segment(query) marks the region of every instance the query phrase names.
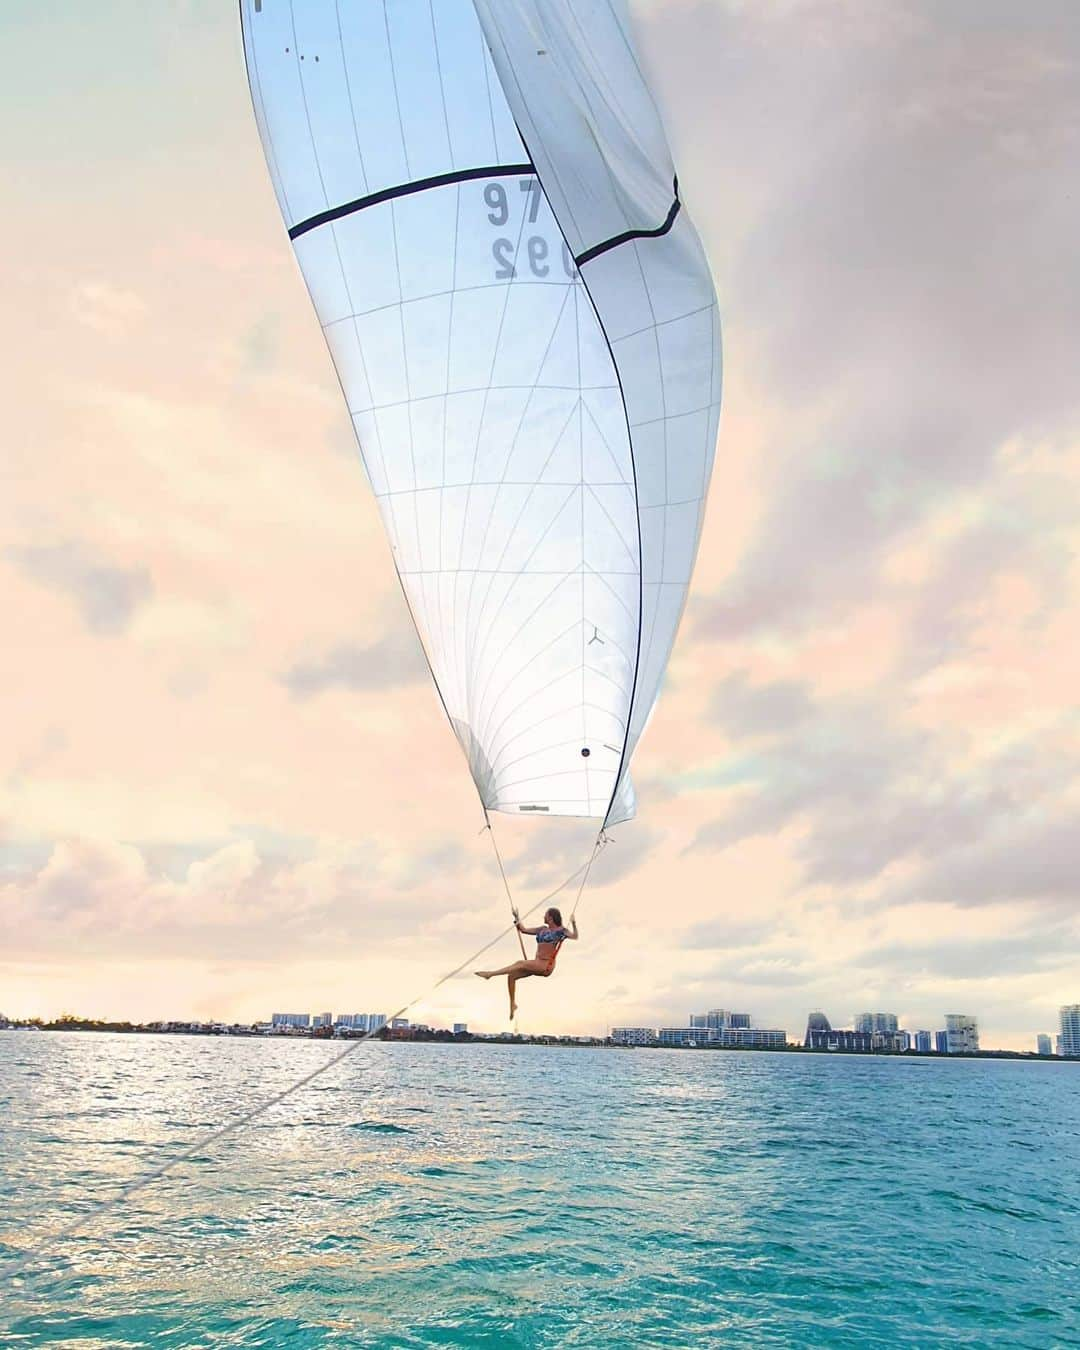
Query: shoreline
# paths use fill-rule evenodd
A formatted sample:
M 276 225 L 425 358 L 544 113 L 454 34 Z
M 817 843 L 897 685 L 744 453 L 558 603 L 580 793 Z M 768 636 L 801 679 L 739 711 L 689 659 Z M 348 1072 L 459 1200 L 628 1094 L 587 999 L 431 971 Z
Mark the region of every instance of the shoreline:
M 951 1061 L 962 1060 L 1006 1060 L 1080 1065 L 1080 1056 L 1041 1055 L 1036 1052 L 1005 1050 L 982 1050 L 972 1053 L 943 1053 L 935 1051 L 837 1050 L 810 1048 L 793 1042 L 783 1046 L 733 1046 L 623 1045 L 601 1037 L 528 1035 L 515 1033 L 455 1033 L 448 1031 L 421 1031 L 410 1028 L 384 1029 L 372 1036 L 361 1034 L 332 1036 L 302 1032 L 269 1034 L 251 1027 L 189 1024 L 158 1025 L 94 1022 L 73 1019 L 64 1021 L 11 1023 L 0 1031 L 24 1031 L 202 1037 L 208 1039 L 244 1039 L 338 1043 L 366 1040 L 385 1042 L 449 1045 L 521 1045 L 569 1049 L 603 1049 L 625 1052 L 673 1051 L 681 1054 L 724 1053 L 737 1054 L 800 1055 L 833 1058 L 911 1059 Z

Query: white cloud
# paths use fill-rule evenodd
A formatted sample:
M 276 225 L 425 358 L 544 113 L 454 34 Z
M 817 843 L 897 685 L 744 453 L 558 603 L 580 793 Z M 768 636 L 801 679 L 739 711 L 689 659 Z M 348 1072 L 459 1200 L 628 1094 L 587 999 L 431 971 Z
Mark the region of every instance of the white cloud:
M 116 286 L 108 282 L 87 280 L 78 284 L 71 295 L 70 310 L 76 321 L 104 336 L 116 337 L 127 334 L 145 317 L 148 307 L 145 301 L 133 291 Z

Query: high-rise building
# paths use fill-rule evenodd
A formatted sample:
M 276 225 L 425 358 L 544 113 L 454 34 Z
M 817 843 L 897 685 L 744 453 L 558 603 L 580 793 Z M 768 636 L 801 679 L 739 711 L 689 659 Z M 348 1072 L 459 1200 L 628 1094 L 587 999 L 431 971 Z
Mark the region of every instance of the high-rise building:
M 902 1044 L 898 1041 L 898 1019 L 897 1014 L 885 1012 L 866 1012 L 857 1015 L 854 1020 L 855 1024 L 854 1028 L 857 1033 L 871 1036 L 871 1049 L 893 1051 L 907 1048 L 906 1043 Z
M 946 1038 L 947 1050 L 949 1054 L 974 1053 L 979 1050 L 979 1037 L 977 1019 L 967 1014 L 946 1014 Z
M 386 1025 L 387 1019 L 387 1015 L 380 1013 L 368 1013 L 368 1032 L 372 1033 L 376 1032 Z
M 455 1022 L 453 1025 L 453 1035 L 463 1035 L 468 1033 L 468 1027 L 466 1023 L 462 1022 Z
M 715 1008 L 703 1013 L 690 1015 L 689 1024 L 690 1028 L 703 1028 L 711 1030 L 722 1030 L 727 1028 L 742 1029 L 749 1029 L 751 1025 L 751 1017 L 749 1013 L 730 1012 L 724 1009 Z
M 1041 1033 L 1037 1035 L 1037 1053 L 1042 1056 L 1049 1056 L 1053 1054 L 1051 1035 Z
M 944 1030 L 939 1030 L 934 1033 L 935 1052 L 943 1054 L 948 1053 L 948 1033 Z
M 807 1025 L 804 1041 L 804 1045 L 809 1048 L 812 1044 L 812 1036 L 813 1032 L 826 1033 L 831 1032 L 831 1025 L 827 1016 L 822 1011 L 814 1011 L 808 1014 Z
M 277 1027 L 300 1028 L 309 1028 L 312 1020 L 309 1013 L 272 1013 L 272 1026 Z
M 933 1048 L 932 1033 L 928 1030 L 920 1030 L 915 1032 L 915 1048 L 918 1053 L 929 1053 Z
M 1059 1053 L 1064 1056 L 1080 1056 L 1080 1004 L 1062 1006 L 1059 1010 L 1060 1028 Z
M 323 1012 L 314 1016 L 312 1024 L 313 1028 L 317 1029 L 332 1026 L 333 1024 L 333 1016 L 331 1012 Z

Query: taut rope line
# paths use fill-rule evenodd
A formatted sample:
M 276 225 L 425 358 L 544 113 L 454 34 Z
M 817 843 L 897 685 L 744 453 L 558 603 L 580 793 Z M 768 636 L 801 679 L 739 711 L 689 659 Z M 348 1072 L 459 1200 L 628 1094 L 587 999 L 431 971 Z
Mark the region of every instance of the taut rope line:
M 573 920 L 582 897 L 593 863 L 598 855 L 612 840 L 602 826 L 594 842 L 592 853 L 584 867 L 584 871 L 577 892 L 570 916 Z
M 486 831 L 490 837 L 499 871 L 514 921 L 514 927 L 523 959 L 527 959 L 523 938 L 517 926 L 520 916 L 513 897 L 492 824 L 487 808 L 483 806 Z
M 131 1196 L 147 1188 L 192 1157 L 237 1131 L 333 1068 L 378 1033 L 376 1029 L 355 1040 L 338 1054 L 281 1091 L 259 1102 L 239 1116 L 204 1135 L 170 1159 L 124 1185 L 108 1198 L 93 1205 L 19 1257 L 0 1264 L 0 1279 L 13 1279 L 37 1261 L 45 1252 L 46 1244 L 50 1247 L 82 1230 L 96 1218 L 114 1208 Z M 459 974 L 516 928 L 516 922 L 505 928 L 457 966 L 439 978 L 430 988 L 415 996 L 388 1017 L 387 1025 Z M 575 906 L 575 911 L 593 862 L 606 838 L 601 830 L 588 861 L 577 868 L 557 887 L 532 905 L 525 913 L 527 917 L 556 897 L 581 875 Z

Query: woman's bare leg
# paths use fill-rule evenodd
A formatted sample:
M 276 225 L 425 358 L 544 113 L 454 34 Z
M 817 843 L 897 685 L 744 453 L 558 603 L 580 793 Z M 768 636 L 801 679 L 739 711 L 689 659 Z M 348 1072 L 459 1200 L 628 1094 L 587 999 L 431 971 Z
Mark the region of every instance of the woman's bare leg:
M 508 989 L 510 1005 L 510 1020 L 515 1017 L 517 1009 L 515 989 L 518 980 L 540 973 L 531 969 L 527 969 L 508 974 Z
M 529 959 L 517 961 L 508 966 L 494 970 L 478 970 L 474 972 L 478 977 L 486 979 L 503 975 L 507 976 L 511 1020 L 515 1016 L 517 1008 L 515 993 L 516 982 L 520 979 L 532 976 L 547 976 L 551 974 L 552 964 L 535 959 Z
M 519 960 L 507 966 L 493 970 L 478 970 L 474 972 L 477 976 L 487 979 L 502 975 L 528 975 L 540 973 L 538 968 L 540 963 L 535 960 Z

